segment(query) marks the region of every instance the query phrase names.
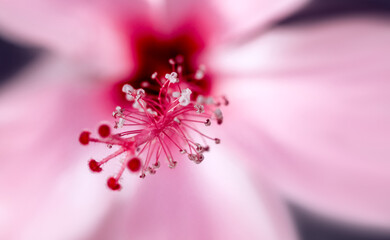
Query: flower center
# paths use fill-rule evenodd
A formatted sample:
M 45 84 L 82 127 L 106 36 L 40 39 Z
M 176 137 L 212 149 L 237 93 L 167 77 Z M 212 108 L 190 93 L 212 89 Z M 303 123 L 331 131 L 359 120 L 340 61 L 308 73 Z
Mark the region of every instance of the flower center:
M 124 84 L 131 84 L 135 89 L 142 88 L 150 95 L 158 95 L 160 88 L 157 82 L 149 77 L 156 71 L 163 74 L 172 72 L 175 64 L 171 62 L 167 62 L 168 58 L 174 60 L 176 64 L 181 64 L 182 68 L 182 75 L 196 74 L 196 78 L 188 79 L 192 85 L 192 90 L 195 97 L 200 94 L 207 95 L 211 92 L 212 75 L 208 72 L 206 73 L 199 68 L 199 57 L 204 47 L 204 42 L 200 36 L 195 31 L 187 30 L 182 32 L 171 34 L 167 36 L 153 31 L 147 28 L 142 30 L 131 35 L 132 42 L 131 46 L 134 65 L 134 70 L 131 74 L 118 82 L 114 89 L 113 95 L 119 105 L 125 102 L 121 89 Z
M 155 94 L 150 94 L 142 88 L 137 88 L 129 84 L 123 85 L 121 89 L 127 102 L 131 107 L 122 108 L 118 106 L 113 113 L 115 120 L 114 131 L 106 124 L 101 124 L 98 129 L 99 138 L 90 137 L 90 132 L 85 131 L 80 134 L 79 140 L 81 144 L 87 145 L 91 142 L 107 144 L 109 148 L 116 146 L 117 150 L 111 154 L 99 161 L 93 159 L 89 160 L 89 167 L 94 172 L 102 172 L 102 166 L 114 158 L 121 157 L 121 167 L 118 173 L 107 180 L 107 186 L 113 190 L 121 190 L 119 181 L 126 167 L 132 172 L 140 172 L 140 178 L 144 178 L 148 174 L 155 174 L 157 169 L 160 165 L 160 160 L 164 157 L 170 168 L 176 168 L 177 162 L 174 158 L 174 153 L 178 152 L 184 155 L 197 164 L 201 163 L 204 159 L 204 152 L 209 150 L 208 142 L 220 143 L 220 139 L 208 136 L 200 129 L 211 125 L 211 120 L 215 120 L 218 124 L 222 124 L 223 116 L 219 106 L 229 104 L 225 97 L 205 97 L 197 87 L 196 82 L 202 80 L 206 73 L 204 67 L 199 67 L 195 73 L 184 74 L 182 59 L 178 57 L 168 61 L 171 66 L 172 72 L 161 75 L 155 71 L 150 77 L 150 82 L 154 82 L 158 87 L 159 91 Z M 192 95 L 197 91 L 197 96 Z

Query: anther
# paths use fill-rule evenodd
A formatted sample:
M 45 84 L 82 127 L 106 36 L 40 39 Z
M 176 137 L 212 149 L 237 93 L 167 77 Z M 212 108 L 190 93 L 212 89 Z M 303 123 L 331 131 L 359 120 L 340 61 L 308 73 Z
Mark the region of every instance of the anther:
M 141 87 L 146 88 L 150 86 L 150 83 L 146 81 L 144 81 L 141 83 Z
M 200 164 L 204 159 L 204 155 L 202 154 L 198 154 L 195 161 L 193 161 L 197 164 Z
M 118 106 L 116 107 L 116 111 L 114 111 L 112 115 L 113 115 L 114 118 L 118 118 L 117 117 L 122 115 L 123 113 L 122 108 Z
M 204 106 L 199 104 L 195 104 L 194 107 L 197 113 L 203 113 L 204 111 Z
M 156 169 L 160 167 L 160 163 L 158 160 L 157 162 L 153 164 L 153 167 Z
M 175 92 L 172 93 L 172 97 L 176 98 L 180 97 L 180 92 L 175 91 Z
M 179 81 L 178 76 L 177 78 L 178 74 L 175 72 L 170 73 L 172 74 L 167 74 L 166 73 L 165 78 L 171 82 L 169 83 L 178 83 Z
M 141 105 L 140 105 L 138 101 L 134 101 L 134 103 L 132 105 L 133 108 L 138 109 L 139 112 L 144 112 L 144 110 Z
M 134 90 L 134 89 L 131 85 L 127 84 L 125 84 L 124 86 L 123 84 L 122 91 L 123 92 L 127 94 L 131 94 Z
M 189 160 L 194 161 L 196 159 L 196 155 L 194 154 L 188 154 L 188 156 Z
M 177 55 L 176 58 L 176 62 L 179 64 L 183 63 L 184 59 L 185 58 L 181 55 Z
M 137 89 L 137 90 L 136 100 L 140 100 L 139 99 L 144 97 L 145 95 L 145 90 L 141 88 L 139 89 Z
M 156 79 L 157 75 L 157 72 L 155 72 L 151 75 L 151 79 Z
M 221 123 L 222 125 L 223 119 L 222 111 L 218 108 L 216 109 L 215 109 L 214 113 L 217 120 L 217 122 L 220 126 Z
M 122 128 L 124 124 L 125 120 L 123 118 L 119 118 L 118 123 L 117 121 L 117 126 L 118 128 Z
M 203 79 L 205 72 L 205 67 L 204 65 L 200 65 L 198 70 L 196 72 L 194 77 L 196 80 L 200 80 Z
M 150 174 L 154 175 L 156 172 L 156 170 L 150 167 L 148 167 L 148 170 Z
M 206 119 L 205 126 L 210 126 L 211 124 L 211 123 L 210 119 Z
M 201 95 L 198 95 L 197 99 L 196 100 L 197 103 L 200 104 L 204 104 L 205 102 L 205 97 Z
M 192 92 L 189 88 L 185 88 L 187 89 L 182 90 L 181 97 L 180 95 L 179 101 L 180 105 L 185 106 L 187 106 L 190 102 L 190 97 L 192 93 Z
M 221 140 L 219 138 L 215 138 L 214 140 L 216 144 L 220 144 Z
M 224 104 L 225 106 L 229 105 L 229 102 L 227 98 L 225 97 L 227 96 L 223 96 L 222 99 L 224 100 Z
M 197 70 L 196 75 L 195 73 L 195 78 L 196 80 L 200 80 L 204 77 L 204 73 L 200 70 Z
M 199 153 L 203 152 L 204 149 L 203 146 L 202 146 L 198 143 L 194 144 L 196 145 L 196 149 L 195 150 Z
M 173 161 L 170 162 L 168 166 L 170 166 L 168 167 L 172 169 L 175 168 L 177 166 L 177 162 L 173 160 Z

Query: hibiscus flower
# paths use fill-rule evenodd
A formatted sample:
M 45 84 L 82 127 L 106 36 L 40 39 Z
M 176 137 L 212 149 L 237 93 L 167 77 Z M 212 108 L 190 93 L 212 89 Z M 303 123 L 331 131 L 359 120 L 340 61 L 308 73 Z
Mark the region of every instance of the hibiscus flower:
M 225 92 L 235 79 L 237 83 L 247 86 L 244 80 L 251 78 L 257 79 L 257 65 L 247 65 L 250 60 L 257 62 L 250 52 L 246 57 L 234 58 L 234 67 L 225 68 L 215 62 L 218 57 L 243 44 L 253 37 L 271 22 L 296 8 L 301 3 L 294 1 L 250 1 L 240 4 L 224 1 L 134 1 L 128 2 L 53 1 L 37 0 L 28 2 L 14 1 L 1 4 L 0 25 L 2 33 L 15 41 L 40 47 L 48 51 L 41 58 L 2 89 L 1 102 L 1 130 L 2 134 L 1 167 L 0 237 L 6 239 L 258 239 L 293 239 L 293 234 L 284 228 L 284 223 L 278 217 L 283 214 L 283 207 L 275 200 L 274 191 L 262 182 L 251 181 L 253 176 L 241 157 L 240 145 L 227 139 L 225 148 L 217 146 L 209 155 L 210 163 L 205 162 L 196 167 L 183 160 L 174 171 L 162 168 L 157 178 L 149 178 L 142 181 L 126 176 L 126 186 L 120 193 L 108 191 L 105 185 L 106 178 L 87 172 L 87 162 L 91 155 L 91 150 L 82 148 L 77 141 L 80 130 L 86 126 L 92 128 L 110 115 L 114 107 L 123 100 L 120 90 L 126 81 L 136 85 L 153 71 L 165 71 L 167 59 L 180 54 L 186 61 L 185 71 L 195 71 L 198 64 L 206 64 L 209 74 L 200 88 L 209 92 L 229 95 L 237 90 Z M 229 115 L 241 114 L 240 108 L 255 102 L 243 102 L 237 101 Z M 106 149 L 93 148 L 93 156 L 106 154 Z M 231 121 L 232 128 L 242 124 L 242 118 Z M 115 166 L 104 170 L 108 175 L 116 170 Z M 250 92 L 236 92 L 242 97 Z

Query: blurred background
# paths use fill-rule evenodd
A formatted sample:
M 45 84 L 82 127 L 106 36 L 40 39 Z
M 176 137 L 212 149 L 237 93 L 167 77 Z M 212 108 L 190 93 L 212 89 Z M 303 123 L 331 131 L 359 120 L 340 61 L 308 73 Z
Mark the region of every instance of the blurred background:
M 179 239 L 380 240 L 390 238 L 390 0 L 269 0 L 227 1 L 123 0 L 107 1 L 17 0 L 0 2 L 0 239 Z M 106 186 L 106 178 L 114 173 L 119 165 L 108 167 L 101 176 L 92 174 L 86 165 L 90 157 L 102 158 L 110 153 L 105 148 L 83 147 L 77 141 L 79 133 L 85 129 L 95 130 L 100 121 L 109 121 L 114 107 L 123 103 L 120 88 L 126 81 L 136 85 L 156 70 L 166 71 L 168 58 L 183 54 L 188 71 L 194 71 L 200 63 L 206 65 L 208 76 L 202 87 L 213 94 L 225 94 L 231 103 L 224 111 L 226 122 L 211 132 L 222 139 L 222 145 L 215 147 L 199 167 L 179 160 L 179 168 L 172 171 L 164 168 L 154 177 L 141 182 L 137 176 L 124 174 L 122 192 L 111 192 Z

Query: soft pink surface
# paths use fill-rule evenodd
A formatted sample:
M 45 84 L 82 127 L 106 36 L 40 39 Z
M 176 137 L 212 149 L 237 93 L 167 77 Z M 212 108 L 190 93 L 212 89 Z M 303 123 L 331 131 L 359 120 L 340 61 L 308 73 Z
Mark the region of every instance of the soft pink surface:
M 240 132 L 227 132 L 226 139 L 236 139 L 237 145 L 244 144 L 242 150 L 258 175 L 266 175 L 287 198 L 306 207 L 322 214 L 351 222 L 385 228 L 390 227 L 390 174 L 390 147 L 390 118 L 389 103 L 390 76 L 389 53 L 390 29 L 388 20 L 371 16 L 340 19 L 274 30 L 251 44 L 238 49 L 232 55 L 234 59 L 245 59 L 245 52 L 253 52 L 250 60 L 243 60 L 249 64 L 242 66 L 241 72 L 246 72 L 245 68 L 257 67 L 259 79 L 244 79 L 240 82 L 232 80 L 222 86 L 230 94 L 233 106 L 226 111 L 234 117 L 231 121 L 232 127 L 239 122 Z M 222 65 L 226 68 L 235 62 L 228 58 Z M 264 56 L 261 61 L 253 61 L 256 55 Z

